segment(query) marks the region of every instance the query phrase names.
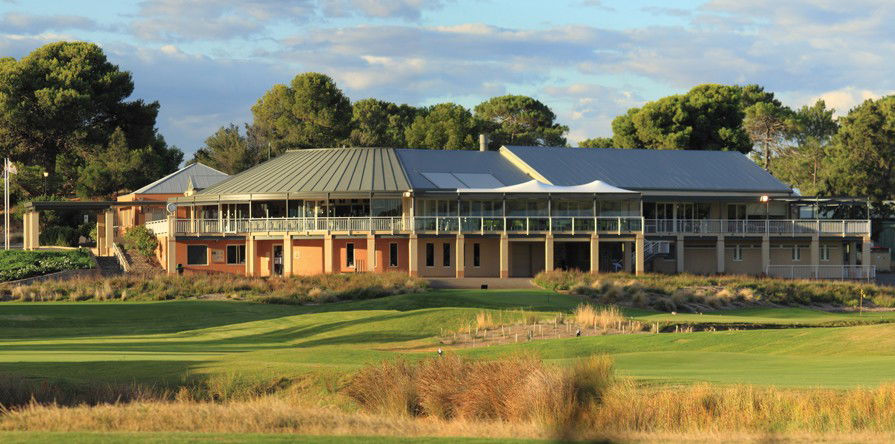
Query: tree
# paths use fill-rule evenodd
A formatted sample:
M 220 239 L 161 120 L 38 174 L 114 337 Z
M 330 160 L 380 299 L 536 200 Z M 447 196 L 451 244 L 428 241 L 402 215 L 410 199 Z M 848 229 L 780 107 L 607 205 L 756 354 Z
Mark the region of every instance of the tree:
M 354 103 L 352 107 L 352 128 L 350 136 L 350 142 L 352 146 L 369 147 L 406 147 L 405 132 L 412 123 L 417 114 L 417 108 L 407 105 L 397 105 L 393 103 L 372 98 L 367 98 Z
M 827 107 L 823 100 L 819 100 L 810 106 L 806 105 L 794 113 L 794 125 L 790 139 L 794 145 L 784 147 L 772 164 L 770 170 L 775 176 L 801 191 L 804 195 L 816 195 L 822 191 L 824 169 L 826 165 L 826 152 L 828 144 L 838 130 L 838 125 L 833 117 L 835 110 Z
M 594 137 L 596 138 L 591 138 L 580 141 L 578 145 L 581 148 L 614 148 L 614 143 L 612 137 Z
M 91 157 L 84 167 L 79 168 L 79 175 L 81 179 L 77 185 L 77 194 L 82 197 L 108 196 L 120 191 L 134 189 L 142 183 L 135 180 L 134 172 L 139 170 L 144 163 L 144 158 L 148 153 L 144 151 L 130 149 L 123 130 L 117 128 L 106 147 Z
M 778 155 L 794 126 L 791 110 L 776 104 L 767 102 L 759 102 L 746 109 L 746 114 L 743 122 L 743 126 L 753 144 L 761 148 L 756 152 L 762 160 L 764 169 L 770 170 L 772 156 Z
M 324 74 L 310 72 L 297 75 L 288 86 L 280 84 L 274 85 L 252 108 L 254 119 L 254 126 L 258 129 L 260 137 L 266 142 L 271 144 L 272 151 L 277 154 L 289 149 L 329 147 L 339 146 L 346 142 L 349 135 L 352 112 L 350 101 L 337 86 L 332 79 Z
M 130 73 L 123 71 L 108 61 L 101 48 L 94 44 L 82 42 L 55 42 L 39 48 L 20 60 L 8 58 L 0 60 L 0 151 L 25 165 L 37 165 L 48 171 L 62 187 L 62 191 L 72 191 L 81 179 L 77 172 L 108 145 L 113 134 L 120 129 L 127 141 L 126 146 L 139 150 L 150 148 L 158 158 L 164 160 L 177 160 L 179 150 L 168 148 L 157 134 L 155 124 L 159 106 L 157 102 L 145 103 L 141 100 L 125 101 L 133 92 L 134 86 Z
M 413 148 L 446 149 L 454 150 L 463 149 L 477 149 L 476 136 L 478 132 L 476 123 L 470 111 L 459 105 L 452 103 L 442 103 L 433 106 L 416 117 L 405 133 L 407 145 Z
M 752 143 L 742 126 L 745 110 L 756 103 L 765 102 L 780 105 L 773 95 L 757 85 L 738 86 L 732 85 L 704 84 L 695 87 L 685 94 L 669 96 L 646 104 L 640 108 L 632 108 L 626 114 L 616 117 L 612 123 L 614 146 L 622 148 L 684 149 L 709 150 L 733 150 L 747 153 L 752 150 Z
M 240 134 L 238 126 L 231 124 L 227 127 L 221 127 L 212 135 L 207 138 L 203 147 L 196 151 L 191 162 L 199 162 L 231 175 L 244 171 L 259 162 L 262 157 L 257 144 L 250 143 L 247 137 Z
M 888 96 L 875 100 L 867 100 L 850 111 L 848 115 L 839 119 L 840 128 L 826 150 L 828 168 L 824 175 L 825 190 L 828 194 L 835 195 L 868 196 L 876 203 L 892 199 L 895 188 L 895 96 Z
M 541 102 L 530 97 L 518 95 L 507 95 L 492 98 L 475 106 L 475 117 L 482 122 L 482 129 L 489 134 L 490 148 L 495 149 L 507 145 L 565 146 L 567 142 L 564 134 L 568 132 L 568 127 L 555 122 L 556 117 L 550 108 Z

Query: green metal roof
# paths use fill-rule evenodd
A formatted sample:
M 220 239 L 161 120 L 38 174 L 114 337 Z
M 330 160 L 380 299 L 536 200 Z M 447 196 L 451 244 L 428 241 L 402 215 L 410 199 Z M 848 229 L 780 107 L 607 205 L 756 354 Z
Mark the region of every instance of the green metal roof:
M 225 194 L 272 193 L 328 193 L 361 192 L 403 192 L 412 188 L 393 148 L 326 148 L 324 149 L 307 149 L 290 151 L 201 191 L 196 195 Z

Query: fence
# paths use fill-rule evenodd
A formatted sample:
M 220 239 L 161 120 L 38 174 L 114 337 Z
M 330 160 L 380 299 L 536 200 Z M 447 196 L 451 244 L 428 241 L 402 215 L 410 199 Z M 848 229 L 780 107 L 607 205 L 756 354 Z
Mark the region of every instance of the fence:
M 866 280 L 868 281 L 876 279 L 876 267 L 873 265 L 771 265 L 767 267 L 766 274 L 772 277 L 792 279 L 820 279 L 843 280 Z

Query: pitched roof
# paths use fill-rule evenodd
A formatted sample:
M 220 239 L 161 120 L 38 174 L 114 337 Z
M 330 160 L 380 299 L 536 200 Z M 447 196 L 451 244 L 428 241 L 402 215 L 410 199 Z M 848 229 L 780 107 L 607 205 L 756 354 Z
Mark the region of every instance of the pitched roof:
M 411 188 L 393 148 L 325 148 L 323 149 L 306 149 L 289 151 L 275 158 L 233 176 L 226 180 L 197 194 L 236 194 L 259 193 L 317 192 L 402 192 Z
M 133 192 L 132 194 L 183 194 L 188 188 L 191 181 L 194 187 L 200 189 L 209 187 L 231 176 L 201 163 L 194 163 L 184 167 L 179 170 L 153 182 Z
M 601 180 L 611 185 L 625 189 L 641 191 L 704 191 L 727 192 L 773 192 L 790 193 L 789 188 L 739 152 L 680 150 L 616 149 L 508 146 L 500 148 L 510 152 L 555 185 L 576 185 Z
M 397 154 L 414 190 L 448 190 L 462 188 L 494 188 L 526 182 L 533 179 L 516 167 L 497 151 L 436 150 L 420 149 L 396 149 Z

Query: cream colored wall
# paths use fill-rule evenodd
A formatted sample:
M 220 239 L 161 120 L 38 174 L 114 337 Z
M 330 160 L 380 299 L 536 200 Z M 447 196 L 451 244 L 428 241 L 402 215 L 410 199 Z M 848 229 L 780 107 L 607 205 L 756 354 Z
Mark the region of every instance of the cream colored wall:
M 765 270 L 762 270 L 762 255 L 760 242 L 750 242 L 732 241 L 728 238 L 725 242 L 725 274 L 760 275 Z M 735 245 L 742 245 L 742 261 L 734 261 L 735 251 Z
M 528 277 L 533 276 L 544 270 L 545 264 L 545 241 L 509 241 L 509 273 L 510 277 Z
M 499 253 L 500 240 L 492 238 L 466 238 L 464 249 L 464 272 L 466 277 L 499 277 L 500 260 Z M 480 267 L 473 267 L 474 243 L 480 244 Z
M 455 277 L 455 256 L 456 238 L 426 238 L 420 237 L 418 240 L 418 252 L 417 256 L 419 275 L 422 277 Z M 427 245 L 430 243 L 434 245 L 434 266 L 428 267 L 425 262 Z M 450 266 L 447 267 L 443 266 L 443 244 L 450 244 Z
M 717 269 L 716 250 L 714 246 L 689 247 L 685 245 L 684 254 L 684 272 L 694 274 L 717 274 Z

